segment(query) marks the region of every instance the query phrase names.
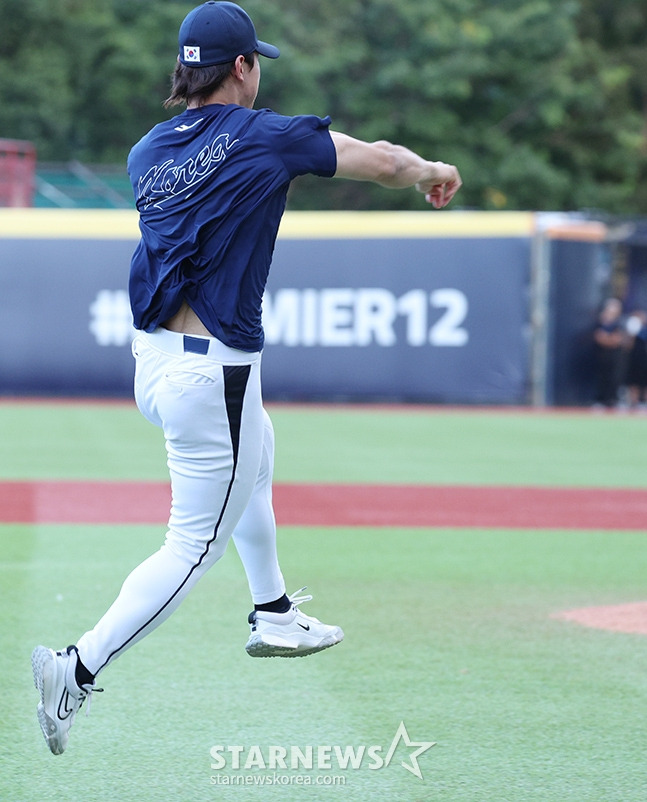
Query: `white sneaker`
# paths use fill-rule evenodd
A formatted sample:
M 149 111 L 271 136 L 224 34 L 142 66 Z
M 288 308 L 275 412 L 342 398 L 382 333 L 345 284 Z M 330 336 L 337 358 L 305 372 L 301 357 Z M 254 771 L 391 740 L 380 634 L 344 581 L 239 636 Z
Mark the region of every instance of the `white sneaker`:
M 65 650 L 56 652 L 43 646 L 39 646 L 32 652 L 32 664 L 35 688 L 39 691 L 41 699 L 37 708 L 38 719 L 44 736 L 50 751 L 56 755 L 62 754 L 67 746 L 70 729 L 74 721 L 76 714 L 85 700 L 92 692 L 101 690 L 90 684 L 79 687 L 76 682 L 75 675 L 78 653 L 75 646 L 70 646 Z
M 296 657 L 309 655 L 335 645 L 343 640 L 344 634 L 340 627 L 327 625 L 315 618 L 305 615 L 298 609 L 297 604 L 312 600 L 312 595 L 298 596 L 305 589 L 304 587 L 289 597 L 293 605 L 286 613 L 274 613 L 263 611 L 253 611 L 248 618 L 251 629 L 251 634 L 245 648 L 248 654 L 253 657 Z

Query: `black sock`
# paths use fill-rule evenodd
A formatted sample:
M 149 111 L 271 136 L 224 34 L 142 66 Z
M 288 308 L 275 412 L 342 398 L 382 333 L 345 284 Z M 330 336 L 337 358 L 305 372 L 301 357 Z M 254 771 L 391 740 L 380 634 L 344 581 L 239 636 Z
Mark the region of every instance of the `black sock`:
M 77 662 L 75 670 L 75 679 L 78 686 L 81 687 L 88 684 L 93 685 L 95 677 L 85 666 L 80 659 L 77 651 Z
M 291 608 L 292 604 L 290 600 L 286 594 L 283 594 L 280 598 L 274 601 L 266 603 L 254 605 L 255 610 L 276 613 L 285 613 Z

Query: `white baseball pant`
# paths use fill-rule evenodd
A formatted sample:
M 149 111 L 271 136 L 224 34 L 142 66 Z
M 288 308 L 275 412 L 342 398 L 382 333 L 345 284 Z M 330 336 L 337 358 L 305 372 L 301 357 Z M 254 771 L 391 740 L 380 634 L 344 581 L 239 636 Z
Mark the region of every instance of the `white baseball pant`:
M 187 336 L 160 328 L 151 334 L 138 333 L 132 345 L 136 362 L 135 398 L 140 411 L 151 422 L 161 427 L 165 435 L 173 501 L 164 546 L 133 570 L 124 582 L 118 597 L 94 628 L 81 637 L 77 643 L 81 661 L 95 676 L 122 653 L 156 628 L 176 609 L 201 576 L 223 555 L 231 536 L 245 569 L 253 602 L 260 605 L 279 598 L 286 592 L 276 553 L 276 529 L 271 496 L 274 450 L 274 437 L 271 422 L 262 405 L 260 378 L 261 353 L 252 354 L 229 348 L 215 338 Z

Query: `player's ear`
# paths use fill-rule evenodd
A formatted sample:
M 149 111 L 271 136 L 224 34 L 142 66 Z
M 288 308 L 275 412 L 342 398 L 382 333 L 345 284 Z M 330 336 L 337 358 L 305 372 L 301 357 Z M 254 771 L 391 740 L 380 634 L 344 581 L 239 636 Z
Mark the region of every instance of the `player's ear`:
M 245 57 L 242 54 L 236 57 L 233 65 L 231 73 L 234 77 L 240 80 L 243 78 L 244 72 Z

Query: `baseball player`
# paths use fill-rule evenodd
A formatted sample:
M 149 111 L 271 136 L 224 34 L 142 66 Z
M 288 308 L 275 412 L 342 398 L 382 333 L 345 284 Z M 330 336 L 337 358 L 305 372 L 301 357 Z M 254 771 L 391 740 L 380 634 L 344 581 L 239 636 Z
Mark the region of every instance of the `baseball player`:
M 32 654 L 35 685 L 40 694 L 37 716 L 50 751 L 60 755 L 67 746 L 69 730 L 82 703 L 97 689 L 95 679 L 108 665 L 163 622 L 224 552 L 231 537 L 245 569 L 254 607 L 246 649 L 252 657 L 291 657 L 308 655 L 340 643 L 344 632 L 303 613 L 298 606 L 312 597 L 287 594 L 277 555 L 271 493 L 274 441 L 271 423 L 262 405 L 260 371 L 263 342 L 261 303 L 290 180 L 302 174 L 372 181 L 393 188 L 416 187 L 435 207 L 445 207 L 462 184 L 455 166 L 425 160 L 405 148 L 385 142 L 366 143 L 330 130 L 330 119 L 313 116 L 284 117 L 267 109 L 253 110 L 260 79 L 260 58 L 277 59 L 280 50 L 258 39 L 251 18 L 235 3 L 209 1 L 190 11 L 179 29 L 179 53 L 167 105 L 184 104 L 187 109 L 171 120 L 157 125 L 133 147 L 127 163 L 140 217 L 141 240 L 132 258 L 129 290 L 137 335 L 134 340 L 136 404 L 146 418 L 164 430 L 172 492 L 172 504 L 165 543 L 127 577 L 116 600 L 95 627 L 61 652 L 40 646 Z

